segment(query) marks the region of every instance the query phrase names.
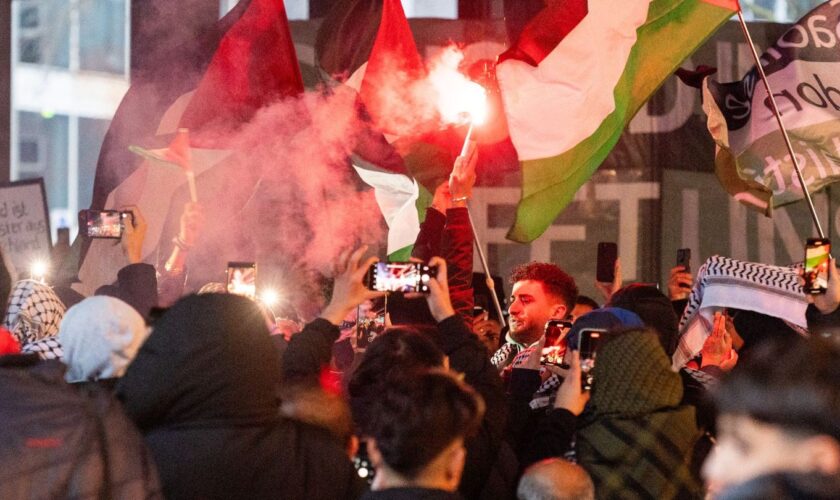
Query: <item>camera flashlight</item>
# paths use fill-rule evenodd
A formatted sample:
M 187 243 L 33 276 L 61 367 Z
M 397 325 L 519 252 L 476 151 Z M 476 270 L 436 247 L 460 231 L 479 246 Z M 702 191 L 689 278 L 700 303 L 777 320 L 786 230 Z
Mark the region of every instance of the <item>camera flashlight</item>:
M 46 279 L 46 275 L 48 271 L 48 266 L 45 261 L 37 260 L 39 261 L 34 261 L 31 265 L 30 271 L 31 279 L 41 282 L 41 283 L 45 283 Z
M 264 289 L 260 295 L 260 299 L 266 306 L 271 307 L 275 306 L 281 301 L 281 297 L 278 291 L 274 289 Z

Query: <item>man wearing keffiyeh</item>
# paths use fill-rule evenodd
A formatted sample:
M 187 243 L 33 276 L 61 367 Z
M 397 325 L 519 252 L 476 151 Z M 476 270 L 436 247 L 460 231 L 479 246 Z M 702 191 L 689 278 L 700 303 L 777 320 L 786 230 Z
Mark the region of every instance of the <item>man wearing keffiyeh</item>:
M 516 268 L 510 278 L 512 289 L 509 311 L 510 332 L 506 335 L 506 342 L 492 357 L 491 362 L 500 371 L 509 365 L 520 351 L 536 344 L 543 335 L 546 323 L 552 319 L 564 319 L 573 310 L 578 294 L 578 290 L 573 278 L 556 265 L 548 263 L 531 262 Z

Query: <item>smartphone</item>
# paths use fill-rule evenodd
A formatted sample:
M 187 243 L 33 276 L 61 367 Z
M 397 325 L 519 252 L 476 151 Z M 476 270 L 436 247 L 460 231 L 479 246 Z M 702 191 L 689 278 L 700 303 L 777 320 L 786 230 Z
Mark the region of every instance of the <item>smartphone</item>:
M 565 350 L 565 346 L 558 346 L 555 345 L 549 346 L 543 348 L 541 353 L 540 362 L 541 365 L 547 365 L 564 366 L 563 362 Z
M 691 259 L 691 248 L 679 248 L 677 252 L 676 266 L 681 266 L 684 268 L 684 272 L 691 273 L 690 261 Z
M 229 262 L 227 268 L 227 292 L 233 294 L 242 295 L 251 298 L 256 298 L 256 287 L 257 267 L 255 262 Z
M 436 269 L 422 263 L 410 262 L 378 262 L 372 264 L 367 274 L 366 285 L 370 290 L 404 293 L 418 292 L 423 293 L 430 293 L 428 284 Z
M 804 276 L 805 284 L 803 288 L 806 293 L 815 295 L 825 293 L 828 286 L 828 270 L 831 245 L 829 239 L 809 238 L 806 243 Z
M 564 339 L 566 335 L 572 326 L 572 322 L 565 320 L 549 320 L 545 326 L 545 337 L 546 339 L 545 346 L 554 346 Z
M 607 330 L 591 328 L 592 329 L 582 329 L 579 334 L 578 341 L 578 350 L 580 354 L 581 378 L 582 389 L 587 391 L 591 389 L 594 382 L 594 367 L 598 349 L 608 333 Z
M 597 265 L 596 280 L 599 282 L 610 283 L 614 281 L 615 277 L 615 263 L 618 256 L 618 248 L 616 243 L 612 242 L 599 242 L 597 249 Z
M 113 210 L 96 211 L 98 210 L 83 210 L 79 212 L 79 226 L 88 238 L 98 238 L 121 239 L 124 229 L 125 220 L 131 217 L 132 213 Z

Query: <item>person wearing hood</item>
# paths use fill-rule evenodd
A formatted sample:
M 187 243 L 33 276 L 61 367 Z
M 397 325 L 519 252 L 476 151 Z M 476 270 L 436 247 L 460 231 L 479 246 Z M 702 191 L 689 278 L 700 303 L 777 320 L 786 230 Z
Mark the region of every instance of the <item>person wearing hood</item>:
M 534 453 L 531 445 L 542 422 L 551 413 L 557 392 L 565 376 L 552 367 L 540 365 L 542 341 L 535 346 L 524 350 L 513 360 L 508 392 L 508 402 L 510 418 L 507 434 L 509 441 L 514 444 L 523 467 L 545 457 Z M 578 318 L 566 336 L 565 343 L 567 347 L 576 347 L 581 330 L 591 328 L 607 330 L 617 330 L 642 327 L 643 323 L 635 313 L 618 308 L 600 308 L 592 311 Z M 558 427 L 558 432 L 569 434 L 569 440 L 574 429 L 565 432 L 568 427 L 565 422 Z M 565 353 L 572 355 L 572 349 L 566 349 Z
M 0 444 L 0 498 L 8 499 L 63 498 L 90 499 L 122 498 L 163 499 L 163 495 L 155 464 L 139 433 L 112 394 L 100 387 L 88 387 L 83 390 L 76 390 L 64 381 L 65 367 L 59 360 L 40 360 L 36 354 L 0 355 Z
M 579 353 L 575 351 L 570 355 L 570 372 L 557 391 L 554 407 L 540 423 L 531 445 L 531 456 L 537 460 L 574 451 L 577 460 L 591 475 L 598 499 L 622 496 L 645 498 L 698 498 L 702 496 L 700 486 L 689 469 L 690 459 L 699 431 L 696 426 L 694 407 L 680 404 L 683 390 L 679 375 L 671 370 L 669 361 L 655 333 L 642 329 L 612 332 L 600 342 L 593 370 L 594 381 L 590 392 L 582 390 Z
M 364 488 L 344 450 L 327 431 L 280 416 L 278 356 L 259 308 L 247 298 L 228 294 L 209 294 L 187 297 L 179 301 L 162 316 L 117 385 L 117 393 L 129 415 L 141 431 L 157 462 L 166 498 L 359 498 Z
M 70 383 L 82 383 L 93 382 L 112 389 L 118 380 L 125 372 L 127 367 L 135 357 L 147 335 L 147 329 L 143 318 L 133 307 L 118 299 L 106 296 L 95 296 L 86 299 L 68 310 L 59 328 L 58 337 L 64 352 L 63 362 L 69 368 L 64 378 Z

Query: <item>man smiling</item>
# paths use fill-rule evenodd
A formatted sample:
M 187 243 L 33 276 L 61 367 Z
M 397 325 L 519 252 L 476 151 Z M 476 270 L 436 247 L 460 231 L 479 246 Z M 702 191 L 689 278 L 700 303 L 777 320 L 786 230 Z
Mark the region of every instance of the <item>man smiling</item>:
M 564 319 L 574 307 L 578 292 L 574 279 L 557 266 L 549 263 L 532 262 L 518 267 L 511 274 L 512 291 L 509 308 L 509 317 L 510 331 L 506 338 L 506 342 L 492 357 L 492 363 L 500 370 L 506 367 L 521 350 L 538 342 L 544 332 L 546 322 L 552 319 Z

